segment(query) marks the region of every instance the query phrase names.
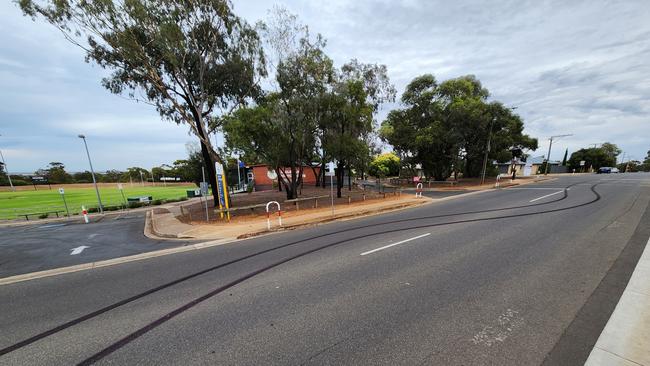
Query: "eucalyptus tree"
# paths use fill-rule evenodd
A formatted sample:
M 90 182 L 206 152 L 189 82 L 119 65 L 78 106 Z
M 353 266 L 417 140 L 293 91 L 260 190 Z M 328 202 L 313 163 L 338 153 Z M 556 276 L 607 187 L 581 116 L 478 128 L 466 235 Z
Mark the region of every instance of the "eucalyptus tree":
M 353 163 L 369 164 L 366 158 L 370 150 L 368 143 L 368 138 L 374 130 L 374 115 L 382 104 L 394 100 L 396 92 L 394 87 L 390 82 L 385 65 L 364 64 L 354 59 L 348 63 L 342 66 L 335 79 L 329 92 L 324 97 L 325 113 L 320 125 L 322 132 L 322 145 L 326 155 L 336 161 L 337 197 L 341 197 L 341 191 L 344 184 L 344 174 L 347 169 L 350 180 Z
M 382 138 L 411 159 L 421 164 L 425 174 L 438 180 L 444 180 L 458 171 L 459 167 L 463 168 L 465 177 L 477 177 L 480 173 L 485 152 L 489 144 L 489 158 L 500 161 L 509 161 L 514 154 L 521 155 L 524 149 L 537 149 L 537 140 L 523 134 L 523 120 L 499 102 L 488 102 L 489 93 L 474 76 L 470 75 L 448 80 L 438 84 L 433 75 L 426 74 L 415 78 L 407 87 L 401 99 L 403 108 L 392 110 L 382 125 L 380 134 Z
M 59 29 L 65 38 L 85 51 L 87 62 L 93 62 L 112 72 L 101 84 L 111 92 L 153 105 L 164 119 L 189 126 L 190 132 L 198 138 L 212 185 L 215 201 L 217 197 L 214 161 L 225 162 L 223 158 L 210 142 L 209 125 L 215 117 L 227 112 L 257 95 L 259 78 L 265 74 L 263 50 L 257 32 L 233 12 L 230 0 L 198 0 L 192 1 L 170 0 L 149 1 L 145 0 L 114 1 L 52 0 L 47 1 L 19 0 L 20 7 L 26 15 L 43 19 Z

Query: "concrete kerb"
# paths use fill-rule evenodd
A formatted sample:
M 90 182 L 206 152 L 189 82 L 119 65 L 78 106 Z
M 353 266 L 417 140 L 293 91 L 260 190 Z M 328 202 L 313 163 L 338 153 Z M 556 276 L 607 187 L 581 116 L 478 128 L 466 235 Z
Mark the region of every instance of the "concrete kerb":
M 601 333 L 584 366 L 627 365 L 633 365 L 650 366 L 650 237 L 623 293 L 605 327 Z
M 253 238 L 251 236 L 244 238 L 226 238 L 187 245 L 185 246 L 154 251 L 123 257 L 83 264 L 30 273 L 2 278 L 0 278 L 0 286 L 25 281 L 81 271 L 148 259 L 171 254 L 179 253 L 233 243 Z M 488 192 L 496 191 L 494 189 L 471 191 L 467 193 L 436 199 L 421 200 L 414 203 L 417 205 L 425 205 L 457 199 Z M 403 207 L 391 208 L 377 212 L 343 216 L 319 222 L 322 224 L 335 221 L 356 219 L 362 216 L 366 216 L 402 210 L 412 207 L 414 205 L 408 205 Z M 313 226 L 319 224 L 315 222 L 310 224 L 303 224 L 295 226 L 286 226 L 281 230 L 259 232 L 255 236 L 268 235 L 281 232 L 284 230 L 292 230 L 300 227 Z M 169 240 L 169 238 L 157 237 L 153 231 L 153 224 L 150 219 L 146 221 L 144 230 L 145 234 L 156 239 L 165 239 Z

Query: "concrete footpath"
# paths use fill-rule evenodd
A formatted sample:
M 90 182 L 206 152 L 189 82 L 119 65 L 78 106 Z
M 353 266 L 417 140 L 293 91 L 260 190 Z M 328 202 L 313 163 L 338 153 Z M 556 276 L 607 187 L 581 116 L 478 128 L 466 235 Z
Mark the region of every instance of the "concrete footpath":
M 597 341 L 586 362 L 585 366 L 611 366 L 615 365 L 626 366 L 650 366 L 650 238 L 615 309 Z

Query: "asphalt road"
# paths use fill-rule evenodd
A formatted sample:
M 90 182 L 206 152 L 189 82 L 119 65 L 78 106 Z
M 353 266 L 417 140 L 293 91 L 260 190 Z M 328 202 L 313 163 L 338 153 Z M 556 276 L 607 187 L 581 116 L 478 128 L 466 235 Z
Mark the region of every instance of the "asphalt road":
M 76 221 L 41 223 L 36 222 L 26 225 L 0 227 L 0 278 L 57 268 L 105 260 L 185 245 L 197 242 L 190 240 L 154 240 L 146 237 L 143 233 L 145 215 L 144 211 L 133 211 L 120 215 L 110 215 L 97 220 L 98 216 L 92 217 L 90 224 L 84 224 L 80 217 Z M 432 198 L 442 198 L 462 194 L 464 191 L 427 191 L 423 194 Z
M 0 227 L 0 278 L 39 271 L 131 255 L 178 246 L 186 245 L 188 241 L 151 240 L 142 234 L 145 220 L 144 212 L 131 212 L 116 216 L 107 216 L 100 221 L 84 224 L 81 218 L 74 222 L 36 223 L 28 225 Z
M 0 286 L 0 365 L 133 364 L 201 364 L 266 365 L 271 364 L 506 365 L 579 364 L 596 339 L 619 292 L 600 285 L 614 275 L 624 287 L 623 274 L 611 272 L 625 255 L 629 266 L 639 259 L 627 249 L 650 228 L 650 174 L 624 174 L 600 176 L 571 176 L 533 186 L 492 191 L 369 218 L 341 222 L 251 239 L 231 244 L 108 267 Z M 607 305 L 599 306 L 598 298 L 608 298 Z

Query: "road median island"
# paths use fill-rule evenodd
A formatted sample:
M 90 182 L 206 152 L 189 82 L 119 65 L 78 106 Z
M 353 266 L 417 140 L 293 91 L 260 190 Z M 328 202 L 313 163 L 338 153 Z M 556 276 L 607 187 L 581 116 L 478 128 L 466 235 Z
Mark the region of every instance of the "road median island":
M 258 192 L 252 195 L 234 195 L 233 200 L 238 203 L 231 211 L 231 221 L 227 221 L 223 211 L 215 210 L 210 201 L 207 212 L 203 204 L 195 202 L 191 205 L 178 205 L 165 212 L 160 210 L 148 213 L 145 235 L 157 239 L 191 239 L 204 240 L 227 239 L 235 240 L 283 230 L 288 230 L 335 221 L 379 214 L 441 200 L 424 197 L 418 198 L 414 196 L 415 188 L 384 185 L 381 192 L 370 190 L 345 190 L 345 194 L 340 198 L 336 198 L 333 213 L 329 195 L 323 195 L 323 188 L 310 187 L 299 199 L 286 200 L 283 192 L 274 191 Z M 450 188 L 423 189 L 427 191 L 460 191 L 465 192 L 459 196 L 495 189 L 492 183 L 480 185 L 473 180 L 469 180 Z M 527 177 L 513 182 L 508 179 L 503 181 L 501 188 L 542 182 L 555 179 L 543 177 Z M 282 226 L 278 224 L 277 212 L 274 206 L 269 213 L 270 230 L 267 225 L 266 202 L 276 201 L 281 203 Z
M 331 207 L 323 205 L 314 208 L 313 205 L 306 208 L 304 203 L 302 208 L 286 211 L 282 206 L 282 227 L 278 223 L 278 214 L 276 209 L 269 213 L 271 228 L 267 227 L 267 215 L 256 213 L 232 217 L 230 222 L 223 220 L 216 220 L 208 222 L 195 221 L 185 222 L 173 212 L 164 213 L 149 212 L 144 234 L 152 238 L 196 239 L 201 240 L 229 239 L 233 240 L 251 237 L 277 231 L 294 229 L 328 222 L 378 214 L 420 205 L 436 201 L 426 197 L 418 198 L 410 194 L 389 195 L 385 198 L 354 202 L 344 205 L 336 205 L 333 213 Z

